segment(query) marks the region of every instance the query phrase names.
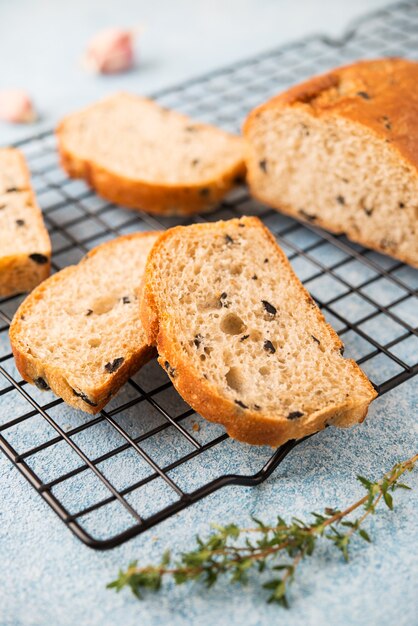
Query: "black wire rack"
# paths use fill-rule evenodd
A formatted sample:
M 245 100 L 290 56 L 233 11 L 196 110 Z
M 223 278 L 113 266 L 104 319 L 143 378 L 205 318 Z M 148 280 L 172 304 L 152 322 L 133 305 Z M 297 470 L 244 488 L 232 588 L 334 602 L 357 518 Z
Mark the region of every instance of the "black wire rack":
M 15 367 L 8 339 L 9 322 L 24 296 L 0 298 L 0 448 L 73 533 L 88 546 L 98 549 L 113 548 L 227 484 L 254 486 L 265 480 L 297 443 L 290 442 L 273 452 L 270 448 L 246 446 L 229 439 L 220 426 L 206 422 L 183 402 L 154 360 L 133 377 L 99 415 L 93 417 L 68 407 L 50 392 L 42 392 L 22 380 Z M 53 271 L 80 260 L 89 249 L 110 238 L 135 231 L 161 229 L 176 225 L 257 214 L 275 234 L 294 268 L 346 345 L 346 353 L 360 364 L 381 395 L 418 373 L 417 299 L 418 273 L 406 265 L 349 242 L 344 236 L 334 236 L 311 225 L 304 225 L 265 207 L 250 198 L 245 187 L 235 190 L 213 214 L 180 219 L 156 217 L 123 209 L 100 199 L 80 181 L 70 181 L 59 167 L 53 133 L 48 131 L 18 143 L 28 160 L 37 194 L 53 244 Z M 356 59 L 383 56 L 418 57 L 418 4 L 403 2 L 363 18 L 339 41 L 317 36 L 282 47 L 157 93 L 159 103 L 236 132 L 248 110 L 281 90 L 309 76 Z

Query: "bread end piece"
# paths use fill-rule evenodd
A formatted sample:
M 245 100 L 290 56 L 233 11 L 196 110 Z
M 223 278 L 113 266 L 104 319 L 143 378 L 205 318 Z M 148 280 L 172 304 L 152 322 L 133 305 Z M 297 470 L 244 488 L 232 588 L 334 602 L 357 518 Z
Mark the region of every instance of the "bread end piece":
M 43 222 L 42 215 L 30 183 L 30 175 L 24 155 L 18 150 L 14 148 L 0 149 L 0 298 L 30 291 L 50 275 L 51 257 L 51 246 L 49 236 Z
M 252 111 L 244 124 L 243 131 L 246 142 L 247 179 L 252 195 L 264 203 L 298 219 L 318 226 L 337 234 L 344 234 L 353 241 L 418 267 L 418 216 L 416 206 L 418 191 L 418 135 L 417 130 L 418 102 L 410 96 L 418 80 L 418 63 L 404 59 L 386 58 L 355 63 L 312 78 L 280 94 Z

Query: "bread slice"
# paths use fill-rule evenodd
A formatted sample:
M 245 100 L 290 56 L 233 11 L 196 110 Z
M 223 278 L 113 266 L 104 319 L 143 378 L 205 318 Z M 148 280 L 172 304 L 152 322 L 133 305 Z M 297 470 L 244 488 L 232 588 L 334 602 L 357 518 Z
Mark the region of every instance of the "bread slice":
M 100 411 L 131 375 L 150 359 L 154 351 L 147 344 L 144 331 L 139 316 L 138 290 L 141 281 L 148 253 L 157 237 L 157 233 L 136 233 L 111 240 L 97 247 L 86 255 L 77 266 L 69 266 L 51 277 L 34 290 L 18 309 L 10 327 L 10 339 L 18 370 L 24 379 L 42 389 L 50 388 L 67 403 L 88 413 L 94 414 Z
M 177 227 L 164 233 L 152 249 L 146 265 L 144 295 L 142 301 L 142 320 L 149 342 L 157 346 L 160 363 L 166 370 L 176 388 L 186 401 L 205 418 L 223 424 L 230 436 L 248 443 L 277 446 L 289 440 L 303 437 L 332 424 L 346 427 L 365 419 L 369 403 L 377 395 L 368 380 L 354 361 L 344 359 L 341 354 L 342 344 L 292 270 L 288 260 L 270 233 L 257 218 L 245 217 L 223 222 Z
M 299 219 L 313 223 L 337 233 L 344 233 L 352 240 L 418 267 L 418 102 L 416 86 L 418 82 L 418 63 L 401 59 L 384 59 L 357 63 L 309 80 L 274 98 L 251 113 L 243 126 L 247 145 L 248 180 L 252 194 L 262 201 Z
M 63 167 L 71 177 L 83 178 L 104 198 L 124 206 L 157 214 L 189 214 L 207 210 L 216 205 L 227 192 L 245 176 L 243 140 L 214 127 L 197 123 L 182 114 L 162 108 L 151 100 L 124 93 L 118 93 L 64 119 L 57 129 L 58 146 Z
M 31 187 L 28 169 L 23 154 L 15 148 L 2 148 L 0 152 L 0 297 L 8 296 L 17 293 L 29 291 L 50 275 L 51 244 L 48 233 L 44 225 L 41 212 L 37 204 Z

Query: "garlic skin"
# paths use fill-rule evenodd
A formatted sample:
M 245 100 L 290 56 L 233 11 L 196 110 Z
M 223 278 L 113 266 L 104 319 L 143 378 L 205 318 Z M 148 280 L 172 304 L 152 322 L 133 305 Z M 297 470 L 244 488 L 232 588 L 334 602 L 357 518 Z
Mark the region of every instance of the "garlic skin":
M 37 118 L 32 102 L 28 94 L 24 90 L 16 89 L 0 90 L 0 120 L 12 123 L 33 123 Z
M 89 42 L 84 59 L 87 68 L 96 73 L 116 73 L 126 71 L 132 67 L 134 60 L 134 41 L 135 35 L 132 30 L 114 28 L 110 28 L 96 34 Z

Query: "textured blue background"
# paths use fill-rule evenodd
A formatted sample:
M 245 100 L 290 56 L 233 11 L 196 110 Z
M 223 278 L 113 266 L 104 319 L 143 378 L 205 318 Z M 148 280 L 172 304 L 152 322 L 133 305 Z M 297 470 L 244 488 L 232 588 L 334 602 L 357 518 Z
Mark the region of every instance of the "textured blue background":
M 351 19 L 388 4 L 387 0 L 255 0 L 91 0 L 0 0 L 0 53 L 3 61 L 0 65 L 0 87 L 19 87 L 27 89 L 33 96 L 41 117 L 39 126 L 48 126 L 64 114 L 118 89 L 133 91 L 146 94 L 251 55 L 313 33 L 325 33 L 338 37 Z M 143 25 L 143 33 L 137 40 L 138 66 L 133 72 L 110 77 L 92 76 L 83 69 L 80 60 L 88 40 L 98 30 L 111 26 L 132 26 Z M 12 127 L 0 124 L 0 145 L 27 136 L 28 130 L 24 127 Z
M 104 588 L 120 568 L 136 557 L 144 564 L 158 559 L 165 548 L 188 549 L 194 533 L 207 533 L 209 521 L 248 523 L 250 513 L 268 520 L 278 514 L 303 517 L 325 506 L 345 506 L 363 493 L 355 478 L 357 472 L 374 478 L 418 450 L 417 402 L 418 381 L 409 381 L 375 402 L 365 423 L 347 432 L 329 429 L 297 447 L 268 481 L 256 488 L 227 487 L 110 553 L 92 552 L 77 541 L 10 463 L 0 455 L 0 552 L 2 571 L 0 590 L 0 626 L 93 625 L 147 625 L 278 624 L 399 625 L 418 625 L 417 516 L 418 490 L 397 495 L 395 514 L 384 511 L 370 522 L 373 545 L 355 544 L 349 566 L 328 546 L 321 548 L 316 557 L 302 566 L 291 594 L 292 609 L 288 612 L 265 604 L 265 597 L 254 582 L 244 589 L 219 586 L 209 591 L 197 585 L 179 588 L 168 585 L 165 591 L 140 604 L 127 592 L 118 595 Z M 5 61 L 0 66 L 0 85 L 28 87 L 44 116 L 40 124 L 50 126 L 61 114 L 118 88 L 147 92 L 311 32 L 327 32 L 337 36 L 349 18 L 386 3 L 376 0 L 301 2 L 258 0 L 152 2 L 70 2 L 0 0 L 0 54 Z M 142 67 L 121 77 L 97 78 L 86 75 L 75 62 L 90 34 L 106 25 L 144 22 L 147 28 L 140 44 Z M 247 473 L 259 468 L 271 452 L 228 442 L 219 454 L 226 471 Z M 7 436 L 23 450 L 51 435 L 41 418 L 33 417 Z M 77 442 L 92 455 L 115 444 L 115 433 L 102 424 L 80 435 Z M 47 478 L 74 467 L 74 457 L 57 447 L 55 456 L 37 460 L 37 470 Z M 120 464 L 102 468 L 118 486 L 145 471 L 130 454 L 121 457 Z M 85 480 L 65 484 L 63 495 L 75 508 L 88 502 L 97 486 Z M 21 397 L 17 393 L 0 396 L 0 424 L 24 411 Z M 197 463 L 193 474 L 175 475 L 176 480 L 189 488 L 204 481 L 215 468 L 217 458 L 203 466 Z M 399 330 L 396 325 L 375 317 L 365 330 L 380 341 L 390 341 Z M 133 431 L 160 419 L 148 409 L 139 415 L 137 411 L 123 415 L 124 425 Z M 166 463 L 179 455 L 178 443 L 170 432 L 155 442 Z M 50 412 L 65 430 L 86 418 L 60 405 Z M 376 382 L 387 377 L 391 362 L 376 358 L 367 362 L 365 369 Z M 356 333 L 345 333 L 349 356 L 357 358 L 371 349 Z M 29 129 L 0 125 L 0 144 L 10 142 L 27 134 Z M 154 491 L 154 499 L 136 503 L 144 511 L 167 500 L 167 492 L 163 484 Z M 396 298 L 385 281 L 375 281 L 373 297 L 380 302 Z M 112 510 L 100 522 L 110 532 L 125 522 Z M 342 301 L 343 314 L 354 319 L 361 314 L 355 300 Z M 413 360 L 418 348 L 410 341 L 398 346 L 401 358 Z M 171 391 L 159 400 L 182 412 L 183 402 Z M 345 279 L 356 285 L 358 268 L 354 262 L 344 266 Z M 295 268 L 302 280 L 315 268 L 301 258 Z M 417 285 L 417 274 L 405 268 L 401 276 L 410 286 Z M 214 426 L 202 422 L 198 438 L 213 436 Z M 320 281 L 308 286 L 317 297 L 329 286 Z M 10 351 L 4 332 L 0 339 L 0 355 Z M 399 311 L 413 324 L 417 308 Z M 113 403 L 126 401 L 127 387 Z M 418 488 L 418 471 L 408 479 Z M 158 369 L 150 369 L 148 376 L 164 376 Z M 31 387 L 30 393 L 39 400 L 40 392 Z M 329 320 L 338 328 L 336 317 Z
M 59 624 L 63 626 L 81 624 L 112 626 L 116 624 L 179 625 L 246 624 L 252 626 L 271 623 L 316 625 L 328 623 L 343 625 L 415 626 L 418 622 L 417 570 L 418 506 L 418 472 L 409 475 L 408 482 L 416 487 L 414 491 L 397 493 L 394 513 L 384 510 L 371 521 L 370 528 L 373 544 L 369 545 L 361 541 L 353 547 L 352 561 L 348 566 L 328 544 L 314 558 L 302 565 L 291 594 L 292 609 L 288 612 L 269 605 L 255 583 L 245 588 L 219 586 L 209 591 L 200 586 L 174 587 L 170 584 L 159 594 L 139 604 L 128 592 L 117 595 L 105 589 L 105 584 L 115 576 L 119 567 L 136 557 L 144 564 L 156 561 L 166 547 L 182 551 L 189 548 L 194 533 L 206 533 L 209 521 L 248 523 L 250 513 L 271 521 L 277 513 L 302 517 L 325 506 L 345 506 L 363 493 L 355 478 L 357 473 L 377 478 L 396 461 L 410 456 L 418 450 L 417 403 L 418 383 L 411 381 L 375 401 L 364 424 L 345 432 L 330 428 L 297 447 L 268 481 L 256 488 L 227 487 L 111 552 L 99 553 L 86 548 L 65 529 L 59 520 L 4 457 L 0 457 L 1 502 L 0 535 L 2 573 L 0 612 L 2 626 Z

